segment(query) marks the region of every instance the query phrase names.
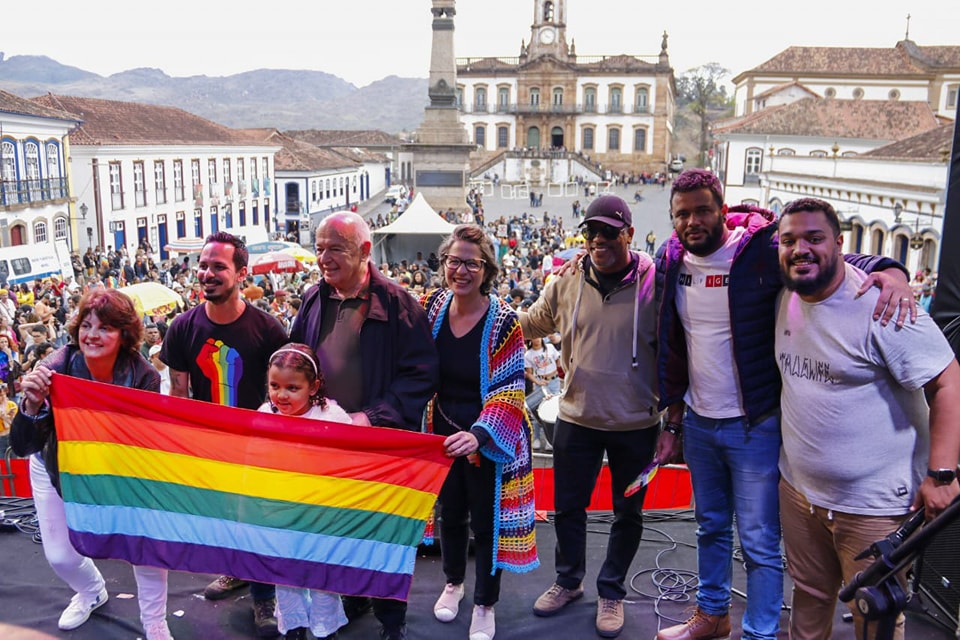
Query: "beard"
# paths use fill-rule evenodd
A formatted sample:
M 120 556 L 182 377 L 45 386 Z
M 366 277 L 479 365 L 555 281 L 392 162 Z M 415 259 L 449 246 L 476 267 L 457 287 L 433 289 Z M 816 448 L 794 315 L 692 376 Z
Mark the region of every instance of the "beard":
M 702 257 L 710 255 L 720 248 L 723 243 L 724 222 L 722 220 L 714 226 L 697 228 L 703 233 L 703 239 L 693 242 L 686 238 L 686 232 L 682 235 L 678 235 L 680 241 L 685 250 L 694 255 Z
M 803 277 L 797 278 L 791 277 L 789 270 L 782 270 L 783 283 L 786 288 L 802 296 L 807 296 L 815 294 L 827 286 L 835 277 L 840 267 L 840 260 L 839 256 L 835 256 L 827 262 L 819 260 L 815 263 L 818 269 L 815 277 L 811 278 Z M 791 260 L 788 266 L 793 266 L 794 262 Z

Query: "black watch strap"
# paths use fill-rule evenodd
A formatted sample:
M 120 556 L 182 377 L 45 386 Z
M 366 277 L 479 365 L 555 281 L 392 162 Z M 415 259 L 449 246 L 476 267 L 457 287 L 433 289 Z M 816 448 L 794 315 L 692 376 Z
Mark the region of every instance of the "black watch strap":
M 927 475 L 935 480 L 939 483 L 944 484 L 948 484 L 952 482 L 956 479 L 957 475 L 956 469 L 941 468 L 941 469 L 927 469 Z

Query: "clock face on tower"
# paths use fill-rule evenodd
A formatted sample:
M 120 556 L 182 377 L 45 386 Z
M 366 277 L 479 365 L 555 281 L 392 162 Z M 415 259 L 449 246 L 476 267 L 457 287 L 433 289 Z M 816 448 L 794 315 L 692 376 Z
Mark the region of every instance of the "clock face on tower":
M 551 28 L 545 28 L 540 31 L 539 35 L 539 39 L 542 44 L 548 45 L 553 43 L 555 39 L 556 35 L 555 30 Z

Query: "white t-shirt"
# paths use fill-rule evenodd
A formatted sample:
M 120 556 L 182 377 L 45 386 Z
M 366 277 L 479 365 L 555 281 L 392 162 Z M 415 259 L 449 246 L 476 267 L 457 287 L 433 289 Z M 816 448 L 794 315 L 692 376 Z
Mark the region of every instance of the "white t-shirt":
M 679 316 L 685 332 L 687 347 L 689 384 L 684 400 L 693 411 L 702 416 L 717 419 L 732 418 L 745 415 L 739 384 L 739 377 L 734 357 L 729 303 L 729 276 L 737 246 L 745 231 L 742 227 L 731 230 L 724 245 L 708 256 L 697 256 L 686 251 L 679 271 L 676 304 Z
M 948 342 L 929 316 L 921 310 L 916 324 L 907 322 L 901 329 L 872 320 L 872 314 L 880 290 L 872 288 L 860 298 L 855 297 L 867 274 L 844 262 L 845 280 L 832 296 L 817 303 L 805 303 L 797 294 L 783 290 L 778 303 L 776 330 L 776 355 L 783 382 L 781 399 L 783 447 L 779 467 L 784 478 L 814 505 L 847 513 L 877 516 L 897 516 L 907 513 L 925 474 L 929 453 L 929 411 L 921 387 L 941 373 L 954 358 Z
M 533 370 L 534 375 L 543 378 L 557 373 L 557 364 L 560 354 L 551 343 L 544 342 L 542 350 L 527 349 L 524 355 L 524 364 L 525 368 Z
M 321 420 L 331 422 L 351 423 L 352 421 L 348 413 L 333 399 L 327 397 L 326 402 L 326 407 L 313 406 L 305 413 L 294 417 L 299 417 L 316 420 Z M 270 401 L 266 401 L 257 411 L 268 413 L 273 413 Z

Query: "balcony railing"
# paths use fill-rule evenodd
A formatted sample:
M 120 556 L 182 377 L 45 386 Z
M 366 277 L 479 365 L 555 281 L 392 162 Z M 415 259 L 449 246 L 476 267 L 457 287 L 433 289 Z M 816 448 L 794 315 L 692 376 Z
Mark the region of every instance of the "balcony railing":
M 486 104 L 480 105 L 473 104 L 467 105 L 459 104 L 458 107 L 463 114 L 486 114 L 492 111 L 501 114 L 525 115 L 532 114 L 622 114 L 627 110 L 623 104 L 610 104 L 600 105 L 593 103 L 559 104 L 527 104 L 521 103 L 499 104 L 493 105 Z M 649 113 L 649 108 L 645 106 L 629 107 L 629 113 Z
M 51 178 L 49 179 L 10 180 L 0 180 L 0 206 L 10 206 L 20 204 L 40 203 L 60 199 L 68 198 L 67 182 L 65 178 Z

